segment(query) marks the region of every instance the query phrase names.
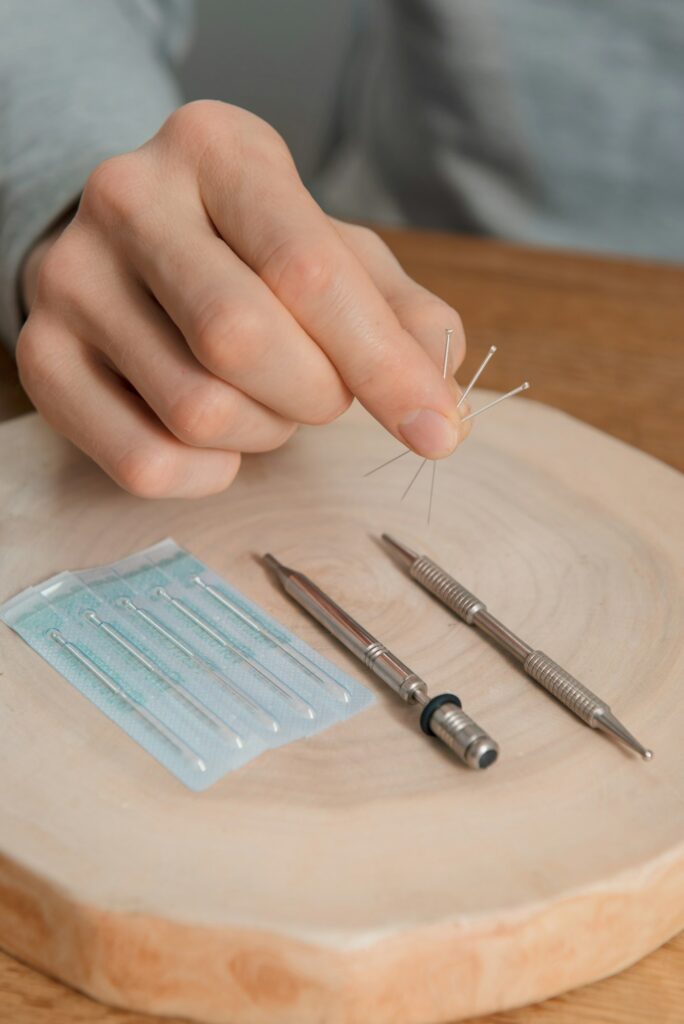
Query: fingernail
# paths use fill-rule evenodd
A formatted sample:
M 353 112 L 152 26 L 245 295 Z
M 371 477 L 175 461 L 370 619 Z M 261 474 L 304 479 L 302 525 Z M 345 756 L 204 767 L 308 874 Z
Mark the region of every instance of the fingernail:
M 419 409 L 408 415 L 399 426 L 399 431 L 409 447 L 418 453 L 426 457 L 435 458 L 449 454 L 456 446 L 458 442 L 458 427 L 444 416 L 431 409 Z

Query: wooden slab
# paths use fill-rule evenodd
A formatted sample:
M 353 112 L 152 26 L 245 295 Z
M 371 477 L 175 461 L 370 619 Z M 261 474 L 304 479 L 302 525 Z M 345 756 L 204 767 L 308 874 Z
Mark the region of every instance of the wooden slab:
M 125 495 L 32 415 L 0 427 L 0 599 L 60 569 L 109 561 L 170 534 L 372 688 L 377 684 L 282 596 L 251 556 L 268 549 L 308 572 L 426 678 L 435 691 L 453 688 L 502 745 L 501 761 L 487 773 L 470 774 L 420 734 L 409 710 L 378 688 L 378 707 L 318 737 L 269 753 L 200 795 L 189 793 L 2 626 L 0 693 L 0 946 L 107 1003 L 230 1024 L 385 1024 L 451 1020 L 533 1001 L 620 970 L 684 926 L 684 797 L 681 476 L 661 464 L 546 407 L 520 400 L 482 418 L 468 443 L 438 470 L 432 528 L 425 527 L 427 471 L 403 504 L 397 500 L 415 461 L 407 459 L 365 481 L 360 474 L 398 449 L 359 409 L 329 428 L 302 431 L 283 451 L 249 460 L 229 493 L 201 502 L 147 503 Z M 587 728 L 539 691 L 508 660 L 408 581 L 371 539 L 384 529 L 440 559 L 509 624 L 596 689 L 657 756 L 644 764 Z

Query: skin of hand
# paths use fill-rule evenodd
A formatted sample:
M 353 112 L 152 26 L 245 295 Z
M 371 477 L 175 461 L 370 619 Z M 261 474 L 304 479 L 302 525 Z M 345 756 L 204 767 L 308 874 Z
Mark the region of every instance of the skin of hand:
M 122 487 L 141 497 L 198 497 L 226 489 L 239 470 L 240 453 L 266 451 L 284 444 L 299 424 L 326 424 L 340 415 L 355 396 L 392 435 L 420 454 L 434 459 L 448 455 L 469 431 L 455 407 L 460 393 L 451 375 L 462 360 L 466 346 L 459 316 L 452 308 L 409 278 L 382 241 L 371 230 L 333 220 L 323 213 L 302 184 L 285 143 L 274 129 L 253 114 L 220 102 L 202 100 L 179 108 L 141 149 L 106 160 L 89 177 L 73 220 L 38 243 L 24 264 L 21 287 L 29 314 L 18 341 L 17 362 L 23 386 L 46 420 L 89 455 Z M 448 380 L 441 374 L 445 327 L 454 328 Z

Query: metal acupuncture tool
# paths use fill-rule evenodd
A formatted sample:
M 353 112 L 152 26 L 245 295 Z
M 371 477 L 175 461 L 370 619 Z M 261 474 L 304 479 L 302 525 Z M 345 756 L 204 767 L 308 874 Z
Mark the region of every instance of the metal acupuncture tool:
M 534 649 L 510 630 L 487 610 L 486 605 L 426 555 L 419 555 L 387 534 L 382 534 L 383 539 L 408 570 L 410 576 L 467 624 L 475 626 L 494 641 L 521 664 L 527 674 L 586 724 L 617 739 L 647 760 L 653 757 L 652 751 L 642 746 L 614 715 L 608 705 L 543 652 Z
M 201 772 L 206 772 L 207 766 L 204 760 L 172 730 L 102 669 L 79 647 L 64 637 L 59 630 L 51 630 L 50 638 L 57 643 L 94 676 L 104 686 L 142 719 L 185 759 Z
M 504 401 L 529 389 L 530 383 L 526 381 L 522 384 L 463 417 L 461 422 L 466 422 L 473 419 Z M 484 359 L 463 392 L 455 408 L 459 409 L 468 397 L 498 349 L 493 344 L 488 351 Z M 445 341 L 443 357 L 442 376 L 446 380 L 448 370 L 451 341 L 453 329 L 448 327 L 445 331 Z M 364 476 L 370 476 L 411 453 L 411 449 L 407 448 L 397 455 L 368 471 Z M 437 459 L 433 461 L 427 519 L 429 524 L 431 519 L 434 491 Z M 404 500 L 413 486 L 428 460 L 424 458 L 403 492 L 400 500 Z
M 265 554 L 264 563 L 274 571 L 283 588 L 304 609 L 406 702 L 418 704 L 422 708 L 421 725 L 424 732 L 441 740 L 464 764 L 473 769 L 483 769 L 495 762 L 499 752 L 498 744 L 463 711 L 458 697 L 446 692 L 430 699 L 426 683 L 338 605 L 305 575 L 283 565 L 272 554 Z

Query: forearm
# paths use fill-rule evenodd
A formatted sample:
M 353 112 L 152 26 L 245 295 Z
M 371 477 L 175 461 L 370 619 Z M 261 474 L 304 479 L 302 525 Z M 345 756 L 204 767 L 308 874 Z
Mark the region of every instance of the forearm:
M 171 68 L 170 37 L 184 34 L 183 3 L 158 5 L 159 18 L 149 17 L 150 5 L 131 0 L 110 0 L 95 4 L 87 0 L 31 0 L 0 0 L 0 217 L 0 338 L 13 348 L 21 321 L 19 274 L 32 247 L 75 202 L 91 170 L 106 157 L 138 146 L 155 131 L 180 100 Z

